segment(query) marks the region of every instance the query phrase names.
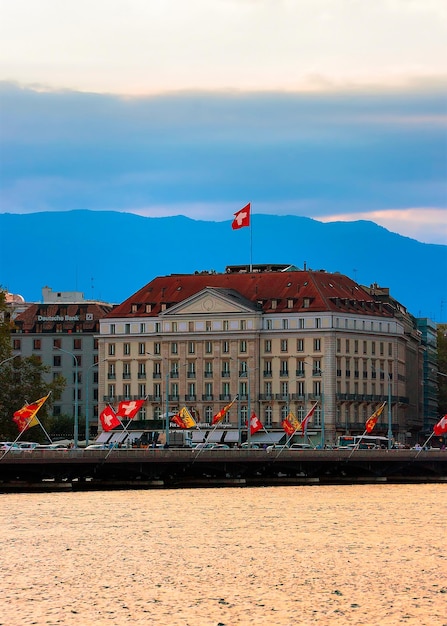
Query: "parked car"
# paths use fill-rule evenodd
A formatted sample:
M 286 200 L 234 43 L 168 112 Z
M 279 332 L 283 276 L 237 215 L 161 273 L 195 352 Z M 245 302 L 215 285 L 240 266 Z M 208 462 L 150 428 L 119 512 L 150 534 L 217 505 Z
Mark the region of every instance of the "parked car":
M 25 442 L 27 441 L 21 442 L 19 441 L 17 444 L 19 448 L 19 449 L 26 450 L 32 450 L 39 446 L 40 445 L 36 442 Z
M 86 447 L 85 450 L 99 450 L 110 449 L 108 444 L 103 444 L 99 443 L 101 444 L 91 444 Z
M 291 451 L 292 450 L 298 450 L 313 449 L 313 446 L 309 445 L 311 444 L 299 443 L 295 443 L 290 446 Z
M 18 450 L 19 448 L 18 444 L 15 442 L 5 441 L 7 442 L 0 442 L 0 450 L 6 451 L 11 449 Z

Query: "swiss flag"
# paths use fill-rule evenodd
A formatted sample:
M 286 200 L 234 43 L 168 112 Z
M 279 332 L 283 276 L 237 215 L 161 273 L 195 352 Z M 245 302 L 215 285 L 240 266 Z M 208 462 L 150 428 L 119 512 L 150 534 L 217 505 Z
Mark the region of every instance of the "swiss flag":
M 447 433 L 447 414 L 441 418 L 441 420 L 434 426 L 433 430 L 434 434 L 438 436 Z
M 117 426 L 121 424 L 120 420 L 117 417 L 113 410 L 110 406 L 106 406 L 104 410 L 100 413 L 100 420 L 104 431 L 108 431 L 113 430 Z
M 263 428 L 263 426 L 261 422 L 254 412 L 253 412 L 251 416 L 250 423 L 250 434 L 252 435 L 254 434 Z
M 241 227 L 246 227 L 250 225 L 250 212 L 251 206 L 249 202 L 246 206 L 234 214 L 234 219 L 232 223 L 232 230 L 243 228 Z
M 133 419 L 143 405 L 145 401 L 143 398 L 143 400 L 125 401 L 120 402 L 116 415 L 123 418 L 129 419 Z

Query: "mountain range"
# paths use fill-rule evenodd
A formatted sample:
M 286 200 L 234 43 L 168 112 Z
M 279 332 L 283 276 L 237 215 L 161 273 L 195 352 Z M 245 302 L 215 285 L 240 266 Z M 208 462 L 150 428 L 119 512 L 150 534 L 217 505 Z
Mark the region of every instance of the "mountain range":
M 252 227 L 232 231 L 231 222 L 200 221 L 181 216 L 158 218 L 141 217 L 130 213 L 80 210 L 63 212 L 42 212 L 26 214 L 0 214 L 0 286 L 10 292 L 22 295 L 26 301 L 42 301 L 42 287 L 48 286 L 55 291 L 81 291 L 85 298 L 120 303 L 157 276 L 208 271 L 224 272 L 227 265 L 272 264 L 288 264 L 303 268 L 346 274 L 362 285 L 388 287 L 391 295 L 416 317 L 427 317 L 437 322 L 445 322 L 447 318 L 447 245 L 426 244 L 392 232 L 369 221 L 323 223 L 309 218 L 294 216 L 252 215 Z

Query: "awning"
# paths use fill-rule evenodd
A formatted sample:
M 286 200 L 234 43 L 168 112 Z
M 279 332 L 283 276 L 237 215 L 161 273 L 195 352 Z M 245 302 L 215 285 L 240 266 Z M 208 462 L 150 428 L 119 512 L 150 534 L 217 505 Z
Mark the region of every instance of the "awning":
M 262 444 L 276 444 L 280 442 L 286 436 L 284 432 L 272 432 L 268 433 L 264 432 L 258 432 L 251 436 L 251 443 Z
M 239 440 L 239 432 L 236 430 L 228 430 L 225 435 L 224 442 L 227 443 L 237 443 Z

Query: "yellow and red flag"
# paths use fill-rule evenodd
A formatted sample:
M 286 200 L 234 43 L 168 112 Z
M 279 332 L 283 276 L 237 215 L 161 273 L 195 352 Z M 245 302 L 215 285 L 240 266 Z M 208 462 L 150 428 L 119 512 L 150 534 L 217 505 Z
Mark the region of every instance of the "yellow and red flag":
M 282 422 L 282 427 L 288 436 L 289 435 L 293 435 L 295 432 L 295 426 L 290 422 L 288 417 L 286 417 Z
M 226 414 L 230 409 L 234 403 L 236 401 L 237 397 L 236 398 L 223 408 L 216 414 L 214 416 L 212 420 L 212 425 L 216 424 L 222 421 L 222 420 Z
M 366 422 L 365 427 L 365 431 L 368 433 L 372 432 L 377 422 L 379 417 L 383 411 L 386 403 L 385 401 L 369 418 Z
M 196 423 L 194 419 L 189 411 L 185 406 L 177 414 L 171 417 L 171 421 L 178 425 L 180 428 L 185 429 L 196 428 Z
M 29 405 L 25 405 L 20 409 L 14 413 L 13 420 L 17 425 L 20 432 L 23 432 L 29 428 L 39 424 L 39 421 L 36 415 L 39 410 L 48 398 L 50 394 L 46 396 L 41 398 L 35 402 Z

